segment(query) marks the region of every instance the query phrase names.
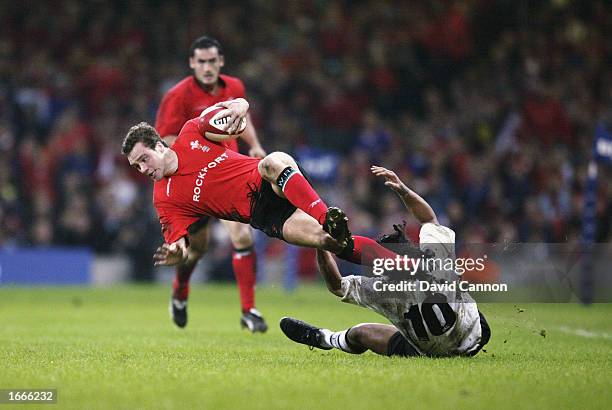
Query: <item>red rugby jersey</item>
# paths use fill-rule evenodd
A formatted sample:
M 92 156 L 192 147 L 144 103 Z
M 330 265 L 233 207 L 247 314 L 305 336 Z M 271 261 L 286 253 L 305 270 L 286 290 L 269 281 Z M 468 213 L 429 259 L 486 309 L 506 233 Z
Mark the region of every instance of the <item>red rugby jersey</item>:
M 167 135 L 177 135 L 185 123 L 192 118 L 198 117 L 203 110 L 219 102 L 237 98 L 245 98 L 245 88 L 241 80 L 235 77 L 224 75 L 219 76 L 220 86 L 215 96 L 204 90 L 198 83 L 193 75 L 184 78 L 165 94 L 159 107 L 157 114 L 155 127 L 162 138 Z M 238 152 L 238 144 L 235 138 L 223 144 L 228 148 Z
M 154 183 L 153 202 L 159 217 L 165 241 L 171 244 L 187 234 L 187 228 L 203 216 L 212 216 L 217 218 L 249 223 L 251 215 L 250 202 L 251 192 L 261 187 L 262 179 L 257 169 L 260 159 L 248 157 L 228 149 L 221 144 L 207 139 L 199 133 L 196 119 L 186 122 L 172 148 L 178 156 L 178 170 L 172 175 Z

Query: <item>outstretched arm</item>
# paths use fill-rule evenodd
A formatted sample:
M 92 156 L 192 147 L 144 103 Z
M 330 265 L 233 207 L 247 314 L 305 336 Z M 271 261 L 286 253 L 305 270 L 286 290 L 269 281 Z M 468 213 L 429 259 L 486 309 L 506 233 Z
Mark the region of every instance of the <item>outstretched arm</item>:
M 385 185 L 389 187 L 398 194 L 408 210 L 411 211 L 421 224 L 430 223 L 438 224 L 438 223 L 435 213 L 429 204 L 420 196 L 405 185 L 394 172 L 379 166 L 372 166 L 371 169 L 372 173 L 376 176 L 385 177 Z
M 257 133 L 253 125 L 250 114 L 246 115 L 247 123 L 246 128 L 240 137 L 248 144 L 249 148 L 249 156 L 257 158 L 262 158 L 266 156 L 266 152 L 261 145 L 258 139 Z
M 325 281 L 329 291 L 337 296 L 341 297 L 343 296 L 341 284 L 342 279 L 337 265 L 330 252 L 317 249 L 317 263 L 320 271 Z

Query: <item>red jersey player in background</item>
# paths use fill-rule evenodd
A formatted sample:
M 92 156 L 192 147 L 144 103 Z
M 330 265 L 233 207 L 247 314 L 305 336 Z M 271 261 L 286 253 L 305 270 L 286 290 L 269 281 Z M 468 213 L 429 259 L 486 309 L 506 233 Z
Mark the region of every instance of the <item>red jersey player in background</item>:
M 192 118 L 199 116 L 202 111 L 218 102 L 245 97 L 245 87 L 239 78 L 219 74 L 224 64 L 224 58 L 220 42 L 204 35 L 191 44 L 189 64 L 194 74 L 183 79 L 165 94 L 158 111 L 155 127 L 165 142 L 171 147 L 183 125 Z M 252 233 L 248 225 L 238 222 L 222 220 L 222 224 L 227 230 L 233 246 L 232 264 L 239 290 L 242 312 L 240 323 L 243 328 L 247 328 L 252 332 L 264 332 L 268 329 L 265 320 L 255 307 L 256 258 Z M 209 230 L 208 216 L 192 224 L 189 230 L 190 250 L 195 254 L 189 261 L 177 266 L 173 287 L 170 309 L 174 323 L 181 328 L 187 325 L 187 301 L 189 294 L 189 280 L 198 261 L 206 251 L 208 246 Z M 241 137 L 249 146 L 249 156 L 263 158 L 266 154 L 260 144 L 249 116 L 247 114 L 247 126 Z M 236 139 L 230 139 L 223 142 L 224 146 L 238 153 L 238 144 Z

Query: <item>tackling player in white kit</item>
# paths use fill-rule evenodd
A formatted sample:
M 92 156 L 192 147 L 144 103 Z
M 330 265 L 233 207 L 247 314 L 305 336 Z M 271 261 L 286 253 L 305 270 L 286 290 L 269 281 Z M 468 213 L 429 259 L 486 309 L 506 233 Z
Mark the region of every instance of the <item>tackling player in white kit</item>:
M 467 292 L 455 291 L 421 291 L 418 285 L 415 291 L 380 291 L 384 284 L 397 283 L 397 279 L 392 273 L 384 276 L 341 276 L 336 263 L 329 252 L 317 250 L 317 262 L 329 290 L 343 301 L 368 308 L 386 317 L 393 325 L 371 323 L 359 324 L 345 330 L 336 332 L 316 327 L 292 318 L 281 318 L 280 326 L 285 335 L 295 342 L 326 350 L 336 348 L 349 353 L 359 354 L 369 350 L 382 355 L 393 356 L 473 356 L 489 341 L 491 333 L 488 324 L 472 298 Z M 439 225 L 435 213 L 426 201 L 402 183 L 395 173 L 382 167 L 372 166 L 373 175 L 384 177 L 388 186 L 398 194 L 406 206 L 422 224 L 419 236 L 420 241 L 419 248 L 409 246 L 401 228 L 394 225 L 396 233 L 382 238 L 381 243 L 394 243 L 394 251 L 401 245 L 410 258 L 455 258 L 455 233 L 449 228 Z M 436 283 L 451 283 L 459 278 L 453 270 L 435 270 L 430 272 L 421 272 L 409 279 L 413 281 L 425 280 Z

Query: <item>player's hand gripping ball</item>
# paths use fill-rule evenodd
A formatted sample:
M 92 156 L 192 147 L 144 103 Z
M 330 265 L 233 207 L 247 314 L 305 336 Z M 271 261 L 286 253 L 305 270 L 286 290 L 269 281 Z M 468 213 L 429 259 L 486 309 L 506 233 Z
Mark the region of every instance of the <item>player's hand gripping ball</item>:
M 241 135 L 244 131 L 247 124 L 246 117 L 242 118 L 239 126 L 236 132 L 229 134 L 226 130 L 229 124 L 231 118 L 230 115 L 225 115 L 223 112 L 227 113 L 227 109 L 219 106 L 211 106 L 201 113 L 198 120 L 198 126 L 200 133 L 210 140 L 217 141 L 225 140 L 235 138 Z

